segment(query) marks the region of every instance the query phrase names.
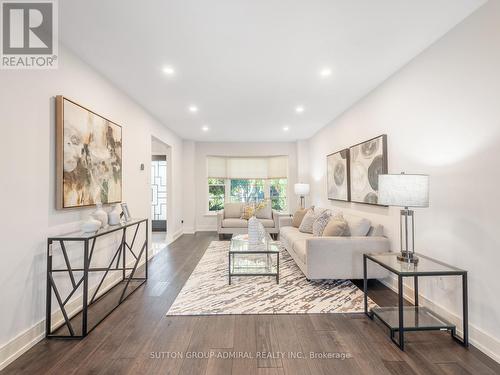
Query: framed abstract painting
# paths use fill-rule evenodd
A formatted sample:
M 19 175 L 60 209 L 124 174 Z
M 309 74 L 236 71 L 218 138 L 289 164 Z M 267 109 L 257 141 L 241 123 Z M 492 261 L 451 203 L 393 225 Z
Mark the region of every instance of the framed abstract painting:
M 332 200 L 349 201 L 350 199 L 350 188 L 349 190 L 350 178 L 349 149 L 345 149 L 331 154 L 327 156 L 327 191 L 328 199 Z
M 350 163 L 350 196 L 352 202 L 371 204 L 378 205 L 378 178 L 379 174 L 386 174 L 388 170 L 387 145 L 387 135 L 382 135 L 350 147 L 349 151 Z
M 90 206 L 99 203 L 105 204 L 122 202 L 122 128 L 113 122 L 78 104 L 62 96 L 56 96 L 56 103 L 56 196 L 56 208 L 60 209 Z

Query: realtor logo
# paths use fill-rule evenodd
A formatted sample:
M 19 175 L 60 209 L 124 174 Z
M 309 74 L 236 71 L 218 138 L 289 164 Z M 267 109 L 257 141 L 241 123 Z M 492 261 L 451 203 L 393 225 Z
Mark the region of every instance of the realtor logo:
M 0 0 L 1 10 L 1 44 L 0 67 L 4 69 L 46 69 L 57 68 L 58 39 L 57 34 L 57 4 L 55 0 L 37 0 L 29 2 L 24 2 L 8 0 Z

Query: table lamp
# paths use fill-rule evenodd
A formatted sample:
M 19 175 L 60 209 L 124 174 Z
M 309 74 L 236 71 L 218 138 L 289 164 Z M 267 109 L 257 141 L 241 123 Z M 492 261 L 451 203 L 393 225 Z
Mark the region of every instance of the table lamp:
M 309 195 L 310 189 L 310 185 L 305 183 L 296 183 L 294 186 L 294 190 L 295 194 L 300 196 L 301 202 L 301 207 L 302 209 L 305 208 L 305 196 L 308 195 Z
M 411 207 L 429 207 L 429 176 L 427 175 L 400 173 L 402 174 L 387 174 L 379 175 L 378 185 L 379 191 L 378 203 L 382 205 L 404 207 L 400 212 L 400 239 L 401 253 L 397 260 L 409 263 L 418 263 L 418 258 L 415 254 L 414 241 L 415 222 L 414 219 L 414 211 L 409 209 Z

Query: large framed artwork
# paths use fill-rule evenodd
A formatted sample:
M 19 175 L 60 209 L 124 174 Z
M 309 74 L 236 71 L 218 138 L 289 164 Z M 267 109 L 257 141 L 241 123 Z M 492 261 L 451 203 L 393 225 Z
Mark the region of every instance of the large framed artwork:
M 387 135 L 382 135 L 350 147 L 349 151 L 350 163 L 350 196 L 352 202 L 371 204 L 378 205 L 378 178 L 379 174 L 386 174 L 388 170 L 387 147 Z
M 349 201 L 350 199 L 350 191 L 349 186 L 350 182 L 349 163 L 349 149 L 345 149 L 331 154 L 327 156 L 327 185 L 328 199 L 332 200 Z
M 56 192 L 57 190 L 56 205 L 57 209 L 90 206 L 99 203 L 105 204 L 122 202 L 122 130 L 121 126 L 62 96 L 56 96 Z

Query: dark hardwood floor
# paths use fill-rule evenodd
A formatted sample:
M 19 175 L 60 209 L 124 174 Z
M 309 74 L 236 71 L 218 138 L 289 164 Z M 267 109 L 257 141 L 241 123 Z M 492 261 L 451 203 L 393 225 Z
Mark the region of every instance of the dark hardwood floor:
M 473 347 L 467 350 L 454 342 L 446 332 L 420 332 L 407 334 L 406 352 L 402 352 L 391 342 L 384 327 L 360 314 L 259 315 L 179 317 L 167 317 L 165 314 L 211 241 L 217 239 L 216 233 L 199 233 L 195 235 L 184 235 L 155 257 L 150 263 L 148 282 L 134 293 L 126 302 L 117 309 L 85 339 L 80 341 L 62 340 L 43 340 L 4 370 L 5 374 L 249 374 L 423 374 L 500 374 L 500 366 Z M 375 282 L 371 288 L 370 295 L 379 305 L 396 304 L 395 293 Z M 343 359 L 311 358 L 310 353 L 329 355 L 348 356 Z M 273 352 L 274 356 L 256 354 Z M 293 358 L 294 354 L 306 358 Z

